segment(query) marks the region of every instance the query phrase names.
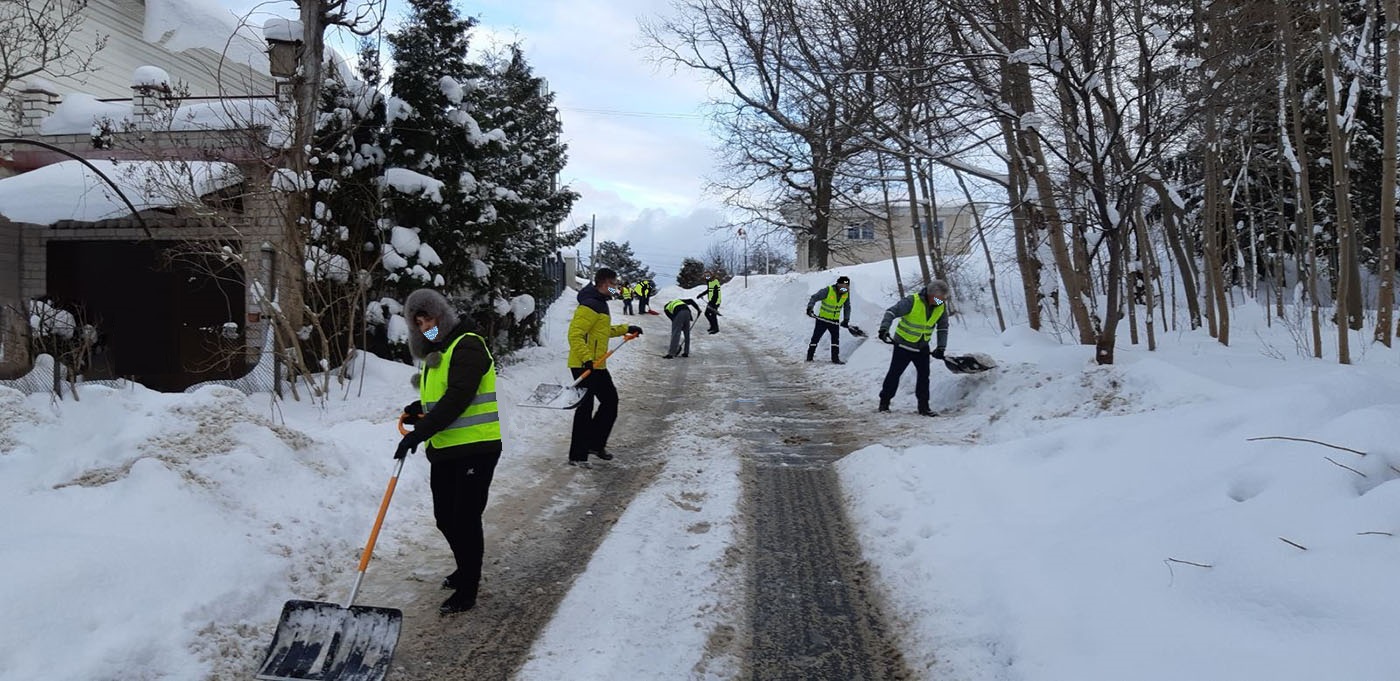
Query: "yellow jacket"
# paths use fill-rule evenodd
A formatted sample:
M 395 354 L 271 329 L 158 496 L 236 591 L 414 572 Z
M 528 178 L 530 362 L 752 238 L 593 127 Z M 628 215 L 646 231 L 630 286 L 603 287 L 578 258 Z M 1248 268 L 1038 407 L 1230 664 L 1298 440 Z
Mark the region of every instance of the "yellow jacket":
M 628 325 L 612 325 L 606 297 L 596 289 L 595 285 L 590 284 L 582 289 L 577 296 L 578 302 L 568 333 L 569 349 L 568 363 L 570 368 L 582 368 L 584 361 L 595 361 L 594 369 L 606 369 L 606 361 L 598 361 L 608 350 L 610 338 L 622 336 L 627 333 Z

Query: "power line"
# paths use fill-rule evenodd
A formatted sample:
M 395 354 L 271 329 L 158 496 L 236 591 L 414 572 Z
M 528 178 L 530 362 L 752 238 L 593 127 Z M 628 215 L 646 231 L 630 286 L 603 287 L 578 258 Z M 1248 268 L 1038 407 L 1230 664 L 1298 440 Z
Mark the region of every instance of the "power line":
M 606 116 L 683 120 L 694 120 L 706 118 L 704 114 L 668 112 L 650 112 L 578 107 L 558 106 L 562 110 L 586 114 Z

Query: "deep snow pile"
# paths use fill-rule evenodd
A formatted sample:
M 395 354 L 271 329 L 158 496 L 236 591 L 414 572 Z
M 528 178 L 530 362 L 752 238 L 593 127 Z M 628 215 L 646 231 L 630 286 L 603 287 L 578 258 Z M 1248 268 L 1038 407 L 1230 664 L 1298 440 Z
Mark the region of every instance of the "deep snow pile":
M 988 679 L 1390 679 L 1400 658 L 1391 643 L 1400 633 L 1400 584 L 1389 577 L 1400 558 L 1400 450 L 1394 443 L 1394 424 L 1400 421 L 1400 353 L 1353 338 L 1365 355 L 1355 367 L 1300 356 L 1285 324 L 1263 325 L 1264 311 L 1250 303 L 1234 309 L 1234 347 L 1222 347 L 1202 331 L 1159 332 L 1159 351 L 1130 345 L 1125 321 L 1114 366 L 1094 366 L 1091 348 L 1063 344 L 1019 325 L 1000 334 L 994 318 L 974 309 L 953 319 L 948 351 L 991 353 L 1002 366 L 985 376 L 955 376 L 933 362 L 932 397 L 939 419 L 913 417 L 912 368 L 906 372 L 892 415 L 873 413 L 890 350 L 876 340 L 863 344 L 847 366 L 826 365 L 825 340 L 811 368 L 879 444 L 856 453 L 838 465 L 862 544 L 901 622 L 907 659 L 925 678 Z M 888 262 L 819 273 L 734 280 L 725 286 L 722 312 L 782 345 L 782 354 L 800 361 L 813 324 L 802 315 L 807 297 L 842 273 L 852 277 L 853 321 L 874 335 L 883 309 L 897 298 Z M 1306 437 L 1366 452 L 1365 456 L 1307 443 L 1253 437 Z
M 321 405 L 284 401 L 274 405 L 268 394 L 248 396 L 228 388 L 210 386 L 190 395 L 88 386 L 77 403 L 0 388 L 0 518 L 0 604 L 0 679 L 192 679 L 245 677 L 269 641 L 284 600 L 295 598 L 341 602 L 349 590 L 357 559 L 393 465 L 396 415 L 417 396 L 408 381 L 413 368 L 367 356 L 356 366 L 357 379 Z M 508 408 L 502 411 L 507 445 L 491 492 L 501 496 L 530 483 L 528 459 L 566 457 L 545 445 L 567 433 L 567 420 L 558 411 Z M 433 527 L 426 461 L 420 453 L 407 460 L 376 553 L 399 552 L 408 538 L 425 537 L 428 546 L 445 546 Z M 560 348 L 573 299 L 548 309 L 544 347 L 525 350 L 499 370 L 502 402 L 514 405 L 540 383 L 569 379 Z M 623 354 L 616 359 L 621 368 L 633 360 Z
M 1355 367 L 1300 356 L 1286 324 L 1267 325 L 1253 304 L 1234 310 L 1235 346 L 1224 348 L 1201 331 L 1165 330 L 1156 353 L 1129 344 L 1125 328 L 1113 367 L 1094 366 L 1091 351 L 1018 326 L 1002 334 L 977 300 L 953 320 L 949 351 L 991 353 L 1001 366 L 985 376 L 954 376 L 935 365 L 932 392 L 936 420 L 915 416 L 911 369 L 889 415 L 873 412 L 890 349 L 872 338 L 843 366 L 802 362 L 812 324 L 802 313 L 808 297 L 838 273 L 736 279 L 725 287 L 719 338 L 697 332 L 693 353 L 725 352 L 723 342 L 749 342 L 787 371 L 805 373 L 873 442 L 837 465 L 866 557 L 889 601 L 909 663 L 921 677 L 981 680 L 1390 679 L 1396 666 L 1400 586 L 1390 577 L 1400 555 L 1400 456 L 1392 437 L 1400 410 L 1400 355 L 1367 345 Z M 0 390 L 0 552 L 0 680 L 239 677 L 269 639 L 281 603 L 289 598 L 342 599 L 392 461 L 394 416 L 413 396 L 406 366 L 367 359 L 348 395 L 320 404 L 280 403 L 215 387 L 185 396 L 89 387 L 77 403 Z M 669 468 L 620 520 L 533 651 L 528 677 L 615 678 L 630 669 L 683 678 L 704 655 L 692 626 L 698 608 L 729 596 L 703 591 L 738 580 L 707 568 L 716 548 L 738 538 L 732 458 L 715 447 L 703 474 Z M 492 495 L 525 488 L 532 460 L 563 461 L 568 424 L 557 411 L 503 409 L 507 445 Z M 548 308 L 544 347 L 525 350 L 500 370 L 503 403 L 516 403 L 539 382 L 568 380 L 561 348 L 573 298 Z M 419 537 L 435 545 L 422 455 L 409 459 L 379 547 L 395 553 Z M 883 309 L 897 297 L 887 263 L 841 269 L 853 278 L 854 322 L 874 334 Z M 660 499 L 703 488 L 713 542 L 693 549 L 678 518 Z M 654 316 L 644 343 L 609 360 L 630 381 L 651 373 L 632 370 L 664 344 Z M 1307 438 L 1360 450 L 1363 455 L 1304 442 L 1250 439 L 1271 436 Z M 696 442 L 659 443 L 683 462 Z M 683 292 L 671 287 L 653 298 L 657 307 Z

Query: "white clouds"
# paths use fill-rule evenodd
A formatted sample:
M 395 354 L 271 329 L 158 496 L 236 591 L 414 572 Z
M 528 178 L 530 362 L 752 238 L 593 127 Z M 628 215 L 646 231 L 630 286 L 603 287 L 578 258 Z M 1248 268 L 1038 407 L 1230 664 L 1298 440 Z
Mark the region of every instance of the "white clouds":
M 622 0 L 570 2 L 559 0 L 489 0 L 483 3 L 476 44 L 521 42 L 528 59 L 556 93 L 571 158 L 562 178 L 584 196 L 573 209 L 576 221 L 596 213 L 600 220 L 600 239 L 632 240 L 635 249 L 651 242 L 668 257 L 687 249 L 700 253 L 711 238 L 705 229 L 724 222 L 717 203 L 703 194 L 705 179 L 715 167 L 707 121 L 697 115 L 705 100 L 707 86 L 692 73 L 660 70 L 649 60 L 638 27 L 638 17 L 655 12 L 659 4 L 645 0 Z M 694 115 L 690 118 L 639 116 L 628 112 Z M 610 235 L 604 238 L 603 217 L 608 216 Z M 667 234 L 677 228 L 686 236 Z
M 726 221 L 718 202 L 704 195 L 705 180 L 716 167 L 707 120 L 698 115 L 707 95 L 707 86 L 695 73 L 658 68 L 650 59 L 638 27 L 638 17 L 654 15 L 666 5 L 650 0 L 483 0 L 466 9 L 480 19 L 471 41 L 480 50 L 519 42 L 535 70 L 556 93 L 570 158 L 561 179 L 583 195 L 572 211 L 574 222 L 586 222 L 591 214 L 599 215 L 599 239 L 629 240 L 652 268 L 673 275 L 683 255 L 699 255 L 714 237 L 708 230 Z M 281 0 L 258 8 L 259 12 L 294 15 L 294 4 Z M 407 9 L 402 2 L 390 0 L 387 27 L 397 26 Z M 221 0 L 227 7 L 250 9 L 254 0 Z M 637 116 L 636 112 L 678 114 L 683 117 Z

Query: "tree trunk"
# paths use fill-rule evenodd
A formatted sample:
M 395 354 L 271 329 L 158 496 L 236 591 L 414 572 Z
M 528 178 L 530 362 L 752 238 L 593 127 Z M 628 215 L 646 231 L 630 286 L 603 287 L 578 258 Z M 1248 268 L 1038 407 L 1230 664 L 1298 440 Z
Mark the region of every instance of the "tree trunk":
M 834 174 L 832 170 L 824 167 L 824 163 L 819 159 L 814 162 L 813 179 L 813 235 L 809 243 L 809 268 L 824 270 L 829 267 L 831 229 L 830 229 Z
M 1315 220 L 1310 184 L 1310 160 L 1304 142 L 1304 122 L 1301 96 L 1299 92 L 1296 73 L 1297 51 L 1293 18 L 1287 2 L 1280 1 L 1277 7 L 1277 25 L 1281 33 L 1284 62 L 1283 72 L 1291 122 L 1291 142 L 1287 129 L 1280 129 L 1280 136 L 1286 149 L 1291 149 L 1293 154 L 1295 191 L 1298 198 L 1295 220 L 1300 247 L 1300 277 L 1305 270 L 1305 285 L 1309 302 L 1313 352 L 1315 358 L 1322 358 L 1322 338 L 1317 276 L 1317 260 L 1314 230 Z M 1295 301 L 1295 305 L 1300 305 L 1302 301 Z
M 1386 71 L 1386 95 L 1384 102 L 1383 157 L 1380 211 L 1380 239 L 1378 273 L 1379 279 L 1375 339 L 1387 347 L 1391 347 L 1396 253 L 1396 206 L 1397 164 L 1397 118 L 1400 114 L 1397 99 L 1400 95 L 1400 0 L 1383 0 L 1385 13 Z
M 1341 11 L 1336 0 L 1329 0 L 1327 7 L 1327 29 L 1322 52 L 1326 92 L 1327 124 L 1331 149 L 1332 183 L 1337 219 L 1337 280 L 1334 306 L 1338 333 L 1338 359 L 1340 364 L 1350 364 L 1347 299 L 1350 292 L 1352 263 L 1353 231 L 1346 131 L 1342 129 L 1341 91 L 1338 81 L 1340 77 L 1339 59 L 1336 50 L 1336 41 L 1340 39 L 1342 31 Z
M 988 267 L 989 286 L 998 320 L 1000 331 L 1005 332 L 1007 328 L 1001 304 L 997 287 L 996 269 L 985 236 L 981 215 L 960 172 L 954 172 L 955 176 L 967 202 L 967 207 L 971 210 L 977 235 Z
M 931 280 L 927 259 L 927 253 L 920 224 L 918 198 L 914 173 L 910 156 L 906 153 L 902 156 L 902 160 L 908 194 L 910 214 L 921 271 L 922 279 L 922 286 L 928 286 Z
M 891 261 L 896 279 L 897 288 L 900 298 L 905 297 L 905 290 L 900 271 L 892 208 L 890 198 L 885 166 L 883 162 L 884 154 L 876 151 L 877 166 L 879 174 L 886 220 L 886 231 L 889 242 Z
M 1028 325 L 1033 330 L 1038 331 L 1042 329 L 1041 308 L 1041 270 L 1043 266 L 1039 259 L 1035 236 L 1036 232 L 1029 212 L 1031 208 L 1025 198 L 1025 192 L 1028 186 L 1019 147 L 1016 143 L 1012 122 L 1003 117 L 1001 121 L 1002 136 L 1006 150 L 1008 175 L 1007 191 L 1015 238 L 1015 247 L 1018 267 L 1027 309 Z M 1003 84 L 1007 80 L 1003 74 Z
M 1205 275 L 1208 320 L 1211 334 L 1223 345 L 1229 345 L 1229 308 L 1221 254 L 1220 220 L 1222 216 L 1220 158 L 1218 126 L 1219 113 L 1216 72 L 1202 68 L 1202 75 L 1205 91 L 1203 152 L 1204 156 L 1204 203 L 1202 211 L 1206 276 Z M 1213 40 L 1216 27 L 1208 22 L 1197 24 L 1198 38 L 1206 38 L 1206 28 L 1211 30 L 1209 44 L 1212 50 L 1219 49 Z M 1197 1 L 1197 15 L 1203 17 L 1200 5 Z M 1214 64 L 1213 58 L 1206 61 Z

